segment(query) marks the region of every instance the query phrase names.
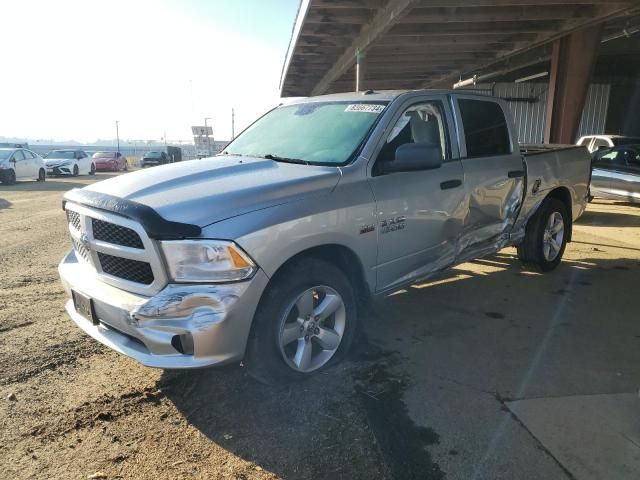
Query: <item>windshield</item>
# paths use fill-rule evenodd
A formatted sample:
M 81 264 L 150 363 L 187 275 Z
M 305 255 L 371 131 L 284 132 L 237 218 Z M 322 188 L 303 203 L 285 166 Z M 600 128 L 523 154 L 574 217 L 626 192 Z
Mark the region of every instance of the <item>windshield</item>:
M 115 157 L 115 153 L 113 152 L 98 152 L 93 155 L 93 158 L 113 158 Z
M 73 159 L 75 158 L 74 153 L 74 151 L 51 151 L 51 152 L 46 153 L 45 158 L 57 159 Z
M 145 157 L 143 158 L 159 158 L 161 157 L 161 153 L 159 152 L 149 152 L 143 156 Z
M 15 150 L 4 150 L 0 149 L 0 160 L 4 160 L 9 158 L 13 152 Z
M 348 162 L 384 109 L 388 102 L 313 102 L 280 107 L 273 110 L 257 121 L 227 147 L 223 153 L 260 157 L 269 156 L 276 160 L 301 160 L 310 164 L 331 165 L 339 165 Z

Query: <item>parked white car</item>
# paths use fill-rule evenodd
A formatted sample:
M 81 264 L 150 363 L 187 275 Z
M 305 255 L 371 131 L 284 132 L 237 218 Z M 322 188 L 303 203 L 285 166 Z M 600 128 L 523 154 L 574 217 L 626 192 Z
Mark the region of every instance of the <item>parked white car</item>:
M 45 181 L 45 165 L 43 159 L 37 154 L 27 149 L 19 148 L 0 148 L 0 181 L 5 184 L 13 184 L 18 180 L 34 179 L 38 181 Z
M 95 163 L 92 158 L 85 152 L 81 150 L 54 150 L 47 153 L 44 157 L 47 171 L 47 175 L 69 175 L 76 176 L 84 174 L 95 175 L 96 168 Z

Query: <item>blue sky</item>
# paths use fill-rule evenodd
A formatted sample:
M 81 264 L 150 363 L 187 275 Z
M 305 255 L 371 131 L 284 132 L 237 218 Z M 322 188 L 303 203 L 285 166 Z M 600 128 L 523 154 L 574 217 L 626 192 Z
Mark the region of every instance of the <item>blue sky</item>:
M 15 22 L 4 22 L 0 34 L 0 43 L 3 47 L 3 71 L 0 77 L 0 135 L 45 139 L 90 141 L 114 136 L 114 121 L 119 119 L 121 137 L 132 139 L 160 139 L 166 129 L 168 140 L 190 140 L 190 124 L 202 124 L 204 116 L 213 117 L 214 137 L 225 140 L 230 134 L 231 107 L 236 110 L 236 132 L 279 101 L 279 78 L 300 0 L 111 0 L 107 2 L 94 0 L 10 0 L 3 3 L 3 19 L 22 19 Z

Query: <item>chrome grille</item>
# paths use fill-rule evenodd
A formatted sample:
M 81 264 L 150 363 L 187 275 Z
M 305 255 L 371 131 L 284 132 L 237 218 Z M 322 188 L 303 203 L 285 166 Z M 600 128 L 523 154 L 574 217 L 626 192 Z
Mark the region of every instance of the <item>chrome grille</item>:
M 80 216 L 77 212 L 69 210 L 66 211 L 68 221 L 77 231 L 81 231 Z
M 139 235 L 132 229 L 118 225 L 93 218 L 92 223 L 93 235 L 95 239 L 118 245 L 126 246 L 132 248 L 143 249 L 144 247 Z
M 65 206 L 72 242 L 78 260 L 95 270 L 96 274 L 101 281 L 127 291 L 148 295 L 156 293 L 166 286 L 167 278 L 158 248 L 140 224 L 130 219 L 108 212 L 67 202 Z
M 149 263 L 113 256 L 99 252 L 97 253 L 103 272 L 113 276 L 134 282 L 141 283 L 147 285 L 153 283 L 154 277 Z
M 85 247 L 82 243 L 82 242 L 72 237 L 72 242 L 75 250 L 85 261 L 90 262 L 91 260 L 90 252 Z

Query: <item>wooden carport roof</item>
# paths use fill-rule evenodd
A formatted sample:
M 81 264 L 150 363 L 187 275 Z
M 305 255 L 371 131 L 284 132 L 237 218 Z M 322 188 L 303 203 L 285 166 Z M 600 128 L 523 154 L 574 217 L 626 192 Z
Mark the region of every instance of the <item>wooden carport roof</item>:
M 282 74 L 281 93 L 282 97 L 314 95 L 355 90 L 355 66 L 357 53 L 361 54 L 366 89 L 405 89 L 451 86 L 462 74 L 490 66 L 550 42 L 580 28 L 621 18 L 630 18 L 640 11 L 640 0 L 302 0 Z

